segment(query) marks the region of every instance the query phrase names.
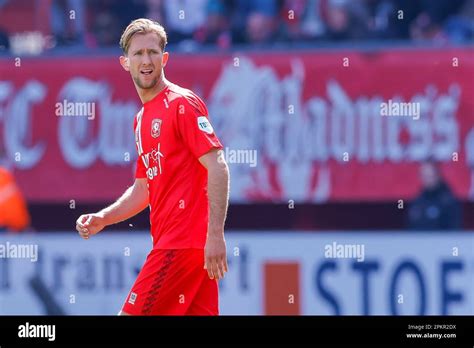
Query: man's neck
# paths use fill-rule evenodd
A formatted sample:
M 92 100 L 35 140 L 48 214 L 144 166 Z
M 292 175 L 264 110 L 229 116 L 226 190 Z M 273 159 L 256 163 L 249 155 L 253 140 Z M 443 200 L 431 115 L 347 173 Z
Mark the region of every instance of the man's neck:
M 169 85 L 169 81 L 167 81 L 165 77 L 162 77 L 158 83 L 156 84 L 154 88 L 150 89 L 143 89 L 137 88 L 137 91 L 142 103 L 143 104 L 144 104 L 156 97 L 159 93 Z

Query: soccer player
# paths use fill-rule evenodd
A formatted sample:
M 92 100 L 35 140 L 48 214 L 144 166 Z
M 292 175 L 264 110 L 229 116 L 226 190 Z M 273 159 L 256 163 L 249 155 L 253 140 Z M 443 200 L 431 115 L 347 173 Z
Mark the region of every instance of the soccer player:
M 81 215 L 76 222 L 76 230 L 86 240 L 106 227 L 130 218 L 149 206 L 151 231 L 153 246 L 121 310 L 121 315 L 218 315 L 218 281 L 228 271 L 224 233 L 224 224 L 228 205 L 229 173 L 221 150 L 222 146 L 209 121 L 207 108 L 201 99 L 192 92 L 166 80 L 163 70 L 169 60 L 169 53 L 165 51 L 167 36 L 163 27 L 156 22 L 146 19 L 136 19 L 125 30 L 120 41 L 124 54 L 120 59 L 121 66 L 130 73 L 143 106 L 133 121 L 138 157 L 134 184 L 113 204 L 97 213 Z

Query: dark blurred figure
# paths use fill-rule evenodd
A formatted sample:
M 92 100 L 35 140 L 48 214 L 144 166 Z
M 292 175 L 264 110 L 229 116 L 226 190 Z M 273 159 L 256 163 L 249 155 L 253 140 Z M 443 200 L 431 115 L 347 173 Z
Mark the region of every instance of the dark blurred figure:
M 449 42 L 460 43 L 472 40 L 474 31 L 474 0 L 440 0 L 436 1 L 428 0 L 364 0 L 370 16 L 368 26 L 370 34 L 366 38 L 409 40 L 421 42 L 432 42 L 436 44 L 441 44 Z
M 10 46 L 8 32 L 2 28 L 0 28 L 0 53 L 4 53 L 4 52 L 9 50 Z M 7 3 L 7 0 L 0 0 L 0 10 L 1 12 L 1 8 Z
M 168 41 L 173 44 L 177 42 L 186 40 L 189 42 L 195 41 L 194 36 L 196 32 L 202 29 L 206 21 L 206 8 L 207 0 L 177 0 L 175 1 L 164 1 L 163 4 L 165 26 L 169 40 Z
M 449 17 L 445 22 L 444 29 L 451 42 L 456 43 L 460 43 L 474 40 L 474 0 L 467 0 L 460 8 L 458 12 Z
M 145 16 L 147 13 L 147 4 L 145 0 L 128 0 L 124 1 L 110 0 L 88 0 L 88 6 L 90 17 L 90 23 L 92 30 L 92 42 L 88 43 L 92 47 L 97 46 L 101 47 L 112 46 L 117 46 L 121 35 L 123 31 L 132 20 Z
M 421 0 L 421 11 L 412 24 L 410 28 L 411 38 L 416 41 L 433 41 L 437 43 L 444 43 L 450 40 L 444 29 L 444 23 L 450 16 L 457 13 L 465 3 L 467 0 L 434 1 Z
M 441 24 L 432 17 L 432 16 L 425 12 L 423 12 L 415 19 L 411 26 L 411 38 L 415 41 L 433 41 L 437 43 L 446 43 L 449 39 L 443 30 Z
M 95 9 L 93 18 L 92 23 L 92 29 L 94 41 L 91 46 L 96 46 L 100 47 L 117 45 L 117 43 L 120 37 L 121 31 L 120 21 L 118 19 L 107 7 L 100 7 Z
M 85 0 L 51 0 L 51 30 L 59 46 L 70 45 L 83 45 L 85 37 L 85 25 L 86 7 Z
M 355 40 L 370 38 L 369 33 L 369 26 L 370 18 L 367 6 L 362 0 L 323 0 L 322 5 L 322 16 L 325 21 L 326 27 L 326 33 L 324 39 L 332 41 Z
M 166 25 L 165 20 L 163 0 L 147 0 L 145 1 L 146 7 L 146 12 L 145 17 L 158 22 L 159 23 L 163 25 Z
M 234 17 L 233 33 L 234 41 L 241 43 L 262 44 L 271 42 L 275 37 L 277 29 L 278 20 L 277 20 L 280 9 L 280 3 L 275 0 L 235 0 L 236 7 Z
M 378 39 L 395 39 L 408 40 L 412 37 L 410 32 L 412 23 L 422 10 L 421 0 L 366 0 L 367 7 L 372 18 L 369 24 L 369 28 L 375 35 Z
M 231 19 L 234 9 L 234 3 L 230 0 L 208 0 L 206 8 L 206 12 L 207 16 L 205 24 L 200 31 L 197 32 L 195 36 L 198 42 L 206 44 L 214 44 L 223 49 L 229 48 L 232 43 L 231 24 L 230 17 Z
M 320 6 L 321 8 L 321 0 L 284 0 L 281 12 L 281 27 L 283 39 L 289 41 L 308 41 L 320 37 L 324 31 L 324 24 L 321 15 Z
M 10 46 L 8 34 L 5 30 L 4 32 L 0 27 L 0 53 L 2 53 L 10 50 Z
M 461 229 L 462 225 L 462 208 L 461 204 L 453 194 L 448 186 L 443 180 L 439 170 L 435 161 L 430 160 L 420 164 L 420 178 L 422 186 L 422 192 L 414 201 L 409 204 L 408 213 L 408 228 L 414 230 L 450 230 Z

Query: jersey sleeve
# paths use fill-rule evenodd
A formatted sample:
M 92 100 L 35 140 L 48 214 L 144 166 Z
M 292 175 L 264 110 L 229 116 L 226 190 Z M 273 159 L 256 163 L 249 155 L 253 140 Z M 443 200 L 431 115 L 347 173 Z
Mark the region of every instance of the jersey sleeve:
M 144 165 L 143 161 L 139 153 L 136 161 L 135 178 L 138 179 L 142 178 L 146 178 L 146 169 Z M 137 132 L 137 116 L 136 118 L 135 116 L 133 129 L 134 133 L 135 141 L 137 152 L 139 151 L 139 140 L 140 142 Z
M 208 112 L 206 106 L 198 97 L 196 97 L 189 99 L 184 97 L 177 106 L 177 119 L 178 131 L 185 145 L 197 159 L 214 148 L 218 149 L 222 149 L 223 147 L 214 130 L 209 120 Z

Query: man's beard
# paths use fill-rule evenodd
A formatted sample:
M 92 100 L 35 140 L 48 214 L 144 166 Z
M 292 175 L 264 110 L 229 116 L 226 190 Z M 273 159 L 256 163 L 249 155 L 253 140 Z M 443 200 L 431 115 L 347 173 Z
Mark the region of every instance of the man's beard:
M 150 89 L 154 87 L 155 87 L 158 82 L 158 77 L 155 78 L 149 82 L 145 84 L 144 84 L 140 81 L 140 77 L 139 75 L 135 77 L 132 78 L 137 86 L 142 89 Z

